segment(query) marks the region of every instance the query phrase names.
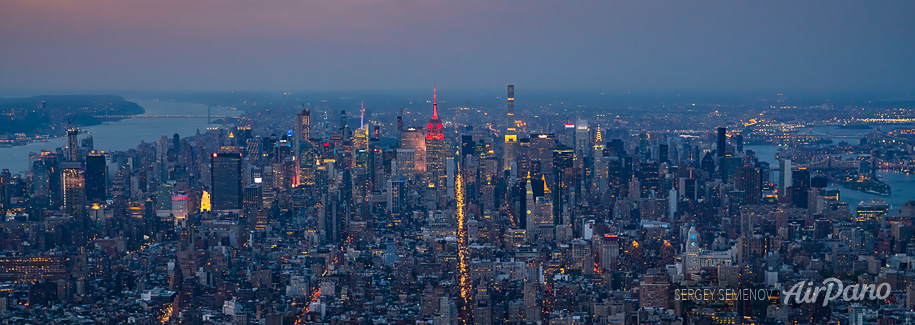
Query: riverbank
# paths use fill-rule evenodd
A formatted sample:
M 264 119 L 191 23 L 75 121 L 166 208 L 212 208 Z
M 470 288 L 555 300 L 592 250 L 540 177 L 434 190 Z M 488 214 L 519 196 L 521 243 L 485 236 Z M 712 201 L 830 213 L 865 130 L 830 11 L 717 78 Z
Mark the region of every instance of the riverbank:
M 83 128 L 84 132 L 79 135 L 80 140 L 84 139 L 89 135 L 93 136 L 94 150 L 115 151 L 121 151 L 135 148 L 142 142 L 153 142 L 159 140 L 163 136 L 171 137 L 174 133 L 182 137 L 194 135 L 199 131 L 204 132 L 209 125 L 206 117 L 184 117 L 178 118 L 157 117 L 153 118 L 129 118 L 104 124 Z M 29 169 L 29 154 L 43 151 L 54 151 L 58 148 L 66 148 L 66 137 L 57 137 L 45 141 L 33 142 L 20 146 L 0 148 L 0 169 L 7 168 L 15 174 Z M 206 116 L 208 109 L 207 105 L 192 103 L 184 103 L 149 100 L 127 99 L 140 105 L 145 111 L 144 115 L 168 116 L 173 115 L 187 115 Z M 240 111 L 213 107 L 211 111 L 213 115 L 234 116 L 240 116 Z

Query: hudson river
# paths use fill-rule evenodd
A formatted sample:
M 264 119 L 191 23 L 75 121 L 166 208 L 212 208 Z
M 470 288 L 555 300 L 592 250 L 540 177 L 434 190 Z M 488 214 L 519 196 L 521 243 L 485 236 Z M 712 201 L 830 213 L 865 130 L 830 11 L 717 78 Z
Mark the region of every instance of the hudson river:
M 170 137 L 177 132 L 181 137 L 196 135 L 198 129 L 203 134 L 207 127 L 207 118 L 130 118 L 106 124 L 85 127 L 79 137 L 80 141 L 92 134 L 95 150 L 102 151 L 120 151 L 135 148 L 143 141 L 148 143 L 157 141 L 164 135 Z M 0 148 L 0 168 L 5 168 L 14 173 L 22 172 L 28 169 L 28 155 L 32 152 L 38 152 L 42 150 L 53 151 L 58 147 L 63 148 L 67 145 L 64 136 L 44 142 L 33 142 L 26 145 L 7 148 Z M 127 99 L 138 104 L 146 110 L 144 114 L 155 115 L 175 114 L 180 115 L 207 115 L 207 106 L 202 104 L 182 103 L 151 100 L 141 100 Z M 211 115 L 227 115 L 236 116 L 241 112 L 222 108 L 212 107 Z

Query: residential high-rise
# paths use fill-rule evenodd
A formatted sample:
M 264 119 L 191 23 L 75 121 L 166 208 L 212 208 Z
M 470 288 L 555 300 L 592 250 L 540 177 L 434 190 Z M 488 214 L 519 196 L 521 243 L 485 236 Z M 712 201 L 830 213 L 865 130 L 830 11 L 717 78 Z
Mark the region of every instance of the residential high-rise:
M 505 124 L 506 122 L 506 134 L 513 133 L 515 130 L 515 121 L 514 116 L 515 112 L 514 101 L 514 85 L 510 84 L 507 87 L 507 114 Z
M 241 155 L 238 153 L 213 153 L 211 160 L 211 184 L 212 188 L 211 203 L 213 210 L 223 210 L 240 209 L 242 201 L 241 162 Z
M 88 201 L 103 201 L 107 199 L 106 181 L 107 181 L 106 173 L 107 169 L 105 156 L 100 154 L 93 154 L 86 156 L 85 184 L 86 188 L 86 197 Z
M 436 90 L 434 88 L 433 93 L 433 114 L 427 125 L 426 135 L 425 139 L 427 159 L 427 169 L 426 178 L 428 186 L 436 188 L 436 196 L 439 203 L 447 197 L 447 181 L 446 160 L 448 157 L 448 145 L 445 139 L 444 134 L 443 124 L 438 115 L 437 108 Z

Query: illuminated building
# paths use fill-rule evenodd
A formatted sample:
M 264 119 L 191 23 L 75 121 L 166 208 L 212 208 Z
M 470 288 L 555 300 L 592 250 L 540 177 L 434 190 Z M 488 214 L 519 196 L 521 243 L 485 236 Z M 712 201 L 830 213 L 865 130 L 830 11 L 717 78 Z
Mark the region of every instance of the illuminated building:
M 873 200 L 871 201 L 863 201 L 856 207 L 856 221 L 863 222 L 879 222 L 883 216 L 887 215 L 889 208 L 886 202 L 877 200 Z
M 390 212 L 395 218 L 396 220 L 400 220 L 402 218 L 399 218 L 404 211 L 407 211 L 407 197 L 408 193 L 406 180 L 389 180 L 387 186 L 387 198 L 388 208 Z
M 530 153 L 530 138 L 521 138 L 518 142 L 517 148 L 516 159 L 515 163 L 517 167 L 517 177 L 527 179 L 531 177 L 531 160 L 529 155 Z
M 400 177 L 401 180 L 410 181 L 410 182 L 416 179 L 415 149 L 396 149 L 396 160 L 394 163 L 396 166 L 395 171 L 395 175 Z
M 593 150 L 589 147 L 590 137 L 590 132 L 589 128 L 588 121 L 584 119 L 578 119 L 575 126 L 575 148 L 576 158 L 580 155 L 590 155 Z
M 448 158 L 449 146 L 444 136 L 443 122 L 438 118 L 436 94 L 434 88 L 433 101 L 433 114 L 427 125 L 426 135 L 425 139 L 427 164 L 426 180 L 429 187 L 435 187 L 437 201 L 442 204 L 447 197 L 447 180 L 446 159 Z
M 240 209 L 242 201 L 241 162 L 241 156 L 237 153 L 213 153 L 211 160 L 211 189 L 212 193 L 211 202 L 213 210 L 223 210 Z
M 546 177 L 548 186 L 554 186 L 552 175 L 553 175 L 553 150 L 555 149 L 556 143 L 555 136 L 552 134 L 531 134 L 530 141 L 529 156 L 532 166 L 539 166 L 539 170 L 533 167 L 531 173 L 533 178 L 539 178 L 541 175 Z
M 507 134 L 504 136 L 503 155 L 503 170 L 511 170 L 515 164 L 515 156 L 517 152 L 518 142 L 517 135 L 511 134 Z M 517 167 L 514 167 L 516 172 Z
M 263 208 L 263 192 L 261 184 L 252 184 L 244 188 L 243 203 L 243 208 L 246 210 L 251 210 L 255 211 Z
M 171 211 L 174 216 L 176 225 L 180 223 L 187 218 L 189 210 L 188 203 L 188 194 L 182 191 L 171 196 Z
M 669 296 L 670 298 L 669 285 L 666 276 L 657 274 L 659 272 L 649 272 L 651 273 L 639 277 L 639 308 L 669 308 Z
M 77 137 L 79 132 L 77 128 L 69 128 L 67 131 L 68 140 L 67 151 L 67 160 L 72 162 L 75 161 L 79 161 L 78 156 Z
M 364 168 L 362 169 L 368 170 L 369 158 L 369 127 L 364 122 L 364 116 L 365 110 L 363 106 L 360 121 L 360 127 L 353 133 L 353 167 Z
M 652 193 L 655 195 L 659 195 L 660 187 L 660 175 L 658 162 L 646 162 L 640 164 L 639 175 L 639 180 L 641 196 L 643 198 L 649 197 Z
M 311 136 L 310 130 L 311 128 L 310 113 L 310 109 L 303 109 L 300 113 L 296 115 L 295 126 L 295 140 L 297 144 L 301 144 L 310 140 Z
M 86 192 L 85 175 L 79 163 L 68 162 L 63 165 L 61 176 L 63 204 L 65 213 L 74 216 L 84 216 L 86 212 Z
M 211 200 L 210 193 L 207 191 L 203 191 L 203 192 L 201 200 L 200 210 L 201 212 L 206 211 L 210 211 L 212 207 L 211 204 Z
M 506 109 L 507 107 L 506 126 L 506 134 L 511 134 L 515 131 L 514 124 L 515 107 L 514 106 L 514 85 L 510 84 L 507 87 L 507 104 Z
M 527 237 L 529 242 L 533 242 L 538 240 L 547 241 L 552 241 L 554 221 L 552 198 L 552 194 L 544 179 L 542 178 L 528 180 L 525 188 L 526 192 L 526 202 L 525 207 L 526 223 L 525 227 Z
M 17 256 L 13 257 L 7 256 L 0 256 L 0 281 L 11 281 L 30 282 L 37 281 L 66 279 L 68 275 L 65 265 L 65 256 L 60 256 L 51 255 L 49 256 Z
M 425 136 L 423 132 L 422 128 L 412 127 L 407 127 L 401 134 L 401 148 L 414 150 L 414 169 L 415 173 L 421 175 L 426 172 L 426 159 L 427 157 Z
M 311 132 L 310 109 L 303 109 L 295 118 L 293 145 L 296 158 L 299 165 L 296 179 L 298 184 L 313 185 L 314 181 L 313 158 L 313 153 L 310 141 L 311 137 Z
M 700 269 L 699 258 L 699 253 L 698 234 L 694 226 L 688 230 L 685 251 L 685 255 L 683 261 L 683 265 L 684 273 L 689 274 L 693 274 L 698 273 Z

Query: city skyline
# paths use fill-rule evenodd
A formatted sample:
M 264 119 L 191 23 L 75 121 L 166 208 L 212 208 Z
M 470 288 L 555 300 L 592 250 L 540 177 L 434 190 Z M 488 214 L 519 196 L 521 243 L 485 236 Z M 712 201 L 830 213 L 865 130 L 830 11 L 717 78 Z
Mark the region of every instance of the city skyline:
M 552 325 L 656 325 L 915 324 L 915 82 L 914 1 L 590 1 L 300 0 L 87 1 L 0 0 L 0 293 L 0 325 L 32 323 L 275 325 L 307 324 Z

